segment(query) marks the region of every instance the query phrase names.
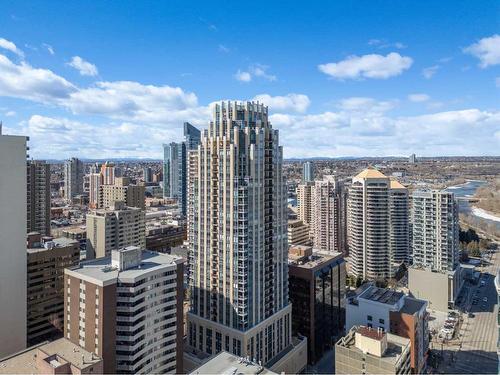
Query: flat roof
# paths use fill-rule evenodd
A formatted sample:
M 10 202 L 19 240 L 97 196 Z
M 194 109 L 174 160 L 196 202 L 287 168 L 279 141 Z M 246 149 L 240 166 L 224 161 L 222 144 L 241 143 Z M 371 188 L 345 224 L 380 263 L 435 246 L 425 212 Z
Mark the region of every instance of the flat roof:
M 360 298 L 385 304 L 393 305 L 397 303 L 400 299 L 404 297 L 404 293 L 392 290 L 391 289 L 379 288 L 375 286 L 371 286 L 373 287 L 368 288 L 357 297 Z
M 89 352 L 65 338 L 61 338 L 51 342 L 44 343 L 28 348 L 25 350 L 14 354 L 0 361 L 0 374 L 37 374 L 38 370 L 36 363 L 38 349 L 40 349 L 49 356 L 56 354 L 80 369 L 86 368 L 102 361 L 98 356 Z
M 313 269 L 322 265 L 330 261 L 338 258 L 342 256 L 342 253 L 338 252 L 327 252 L 314 250 L 310 258 L 291 254 L 289 256 L 290 265 L 301 268 L 308 269 Z M 300 247 L 309 248 L 309 246 L 294 245 L 294 247 Z
M 80 265 L 74 268 L 65 270 L 66 274 L 77 276 L 97 284 L 102 285 L 107 284 L 111 281 L 119 279 L 134 279 L 145 273 L 177 264 L 183 261 L 181 257 L 175 256 L 168 254 L 155 252 L 143 249 L 141 262 L 139 266 L 120 271 L 111 265 L 111 256 L 100 258 L 93 260 L 80 263 Z
M 43 245 L 39 247 L 29 248 L 27 250 L 28 253 L 35 253 L 39 252 L 48 251 L 59 248 L 66 247 L 73 245 L 78 245 L 79 247 L 79 241 L 64 237 L 59 237 L 61 238 L 56 238 L 51 241 L 55 243 L 55 248 L 51 249 L 45 248 Z
M 260 365 L 224 351 L 223 351 L 218 354 L 196 369 L 191 372 L 191 375 L 215 374 L 226 375 L 240 375 L 238 374 L 253 375 L 259 374 L 266 375 L 271 375 L 275 373 Z
M 427 301 L 414 298 L 406 296 L 404 300 L 404 306 L 399 310 L 403 313 L 412 315 L 420 311 L 424 308 L 425 310 L 427 303 Z

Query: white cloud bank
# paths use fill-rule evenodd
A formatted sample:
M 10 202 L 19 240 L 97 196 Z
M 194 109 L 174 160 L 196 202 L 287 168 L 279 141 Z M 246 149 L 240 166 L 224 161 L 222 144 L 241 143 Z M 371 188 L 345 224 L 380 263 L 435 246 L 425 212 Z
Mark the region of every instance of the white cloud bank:
M 480 60 L 479 66 L 482 68 L 487 68 L 487 67 L 500 64 L 500 35 L 496 34 L 489 37 L 482 38 L 478 42 L 466 47 L 463 51 L 474 56 Z
M 353 55 L 341 61 L 318 65 L 318 69 L 325 74 L 333 78 L 341 80 L 348 79 L 359 79 L 363 78 L 384 79 L 400 75 L 405 70 L 409 69 L 413 62 L 412 58 L 406 56 L 402 56 L 398 53 L 392 52 L 385 56 L 377 54 L 371 54 L 360 56 Z
M 3 38 L 0 38 L 0 48 L 10 51 L 22 58 L 24 57 L 24 54 L 22 50 L 21 50 L 12 42 Z
M 263 103 L 268 106 L 270 111 L 277 112 L 293 112 L 304 113 L 308 108 L 310 104 L 310 100 L 307 95 L 291 93 L 285 96 L 271 96 L 268 94 L 259 94 L 252 99 Z

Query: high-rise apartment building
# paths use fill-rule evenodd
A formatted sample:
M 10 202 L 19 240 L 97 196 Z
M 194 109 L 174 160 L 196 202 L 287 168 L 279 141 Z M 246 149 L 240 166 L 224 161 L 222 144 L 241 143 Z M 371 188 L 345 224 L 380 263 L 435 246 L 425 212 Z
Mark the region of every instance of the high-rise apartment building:
M 112 250 L 119 249 L 128 246 L 137 246 L 141 248 L 145 248 L 145 215 L 144 211 L 136 207 L 129 207 L 120 201 L 115 201 L 113 205 L 106 209 L 100 209 L 94 210 L 87 214 L 86 218 L 87 234 L 86 259 L 91 259 L 109 256 Z
M 298 185 L 297 190 L 297 218 L 306 224 L 312 227 L 313 221 L 313 206 L 314 186 L 314 182 L 306 182 L 306 183 Z
M 49 239 L 43 238 L 39 233 L 33 232 L 28 235 L 27 258 L 27 336 L 28 346 L 34 345 L 46 340 L 55 338 L 63 335 L 64 307 L 64 268 L 76 266 L 80 259 L 79 242 L 65 238 Z
M 340 200 L 338 183 L 334 176 L 326 176 L 321 180 L 316 180 L 312 196 L 312 203 L 313 211 L 312 218 L 313 224 L 312 228 L 314 248 L 318 250 L 329 252 L 340 252 Z
M 149 183 L 152 182 L 152 172 L 151 167 L 144 167 L 143 170 L 143 180 L 145 183 Z
M 291 245 L 308 245 L 311 243 L 309 233 L 309 225 L 305 224 L 300 220 L 288 220 L 288 243 Z
M 126 206 L 131 207 L 136 207 L 145 210 L 145 186 L 142 184 L 131 184 L 128 177 L 115 177 L 113 185 L 103 184 L 99 187 L 99 208 L 105 208 L 110 207 L 117 201 L 125 202 Z
M 282 148 L 279 144 L 278 131 L 273 129 L 268 120 L 268 108 L 256 102 L 223 102 L 213 107 L 213 119 L 201 139 L 201 143 L 194 155 L 196 168 L 189 183 L 193 185 L 193 192 L 189 204 L 193 209 L 188 220 L 189 229 L 191 310 L 188 314 L 188 342 L 191 347 L 207 354 L 212 354 L 225 350 L 240 356 L 250 356 L 265 365 L 292 346 L 291 325 L 291 306 L 288 299 L 287 233 L 286 191 L 282 169 Z
M 391 277 L 401 263 L 407 260 L 409 248 L 408 225 L 408 195 L 406 189 L 396 181 L 392 181 L 378 170 L 368 168 L 354 177 L 349 190 L 347 211 L 348 217 L 348 240 L 350 259 L 350 271 L 354 276 L 372 280 Z
M 44 235 L 50 235 L 50 211 L 51 205 L 50 182 L 50 165 L 42 161 L 36 161 L 30 160 L 27 164 L 27 233 L 32 232 L 38 232 Z
M 84 167 L 83 162 L 78 159 L 73 157 L 65 162 L 64 169 L 64 186 L 65 198 L 69 201 L 78 195 L 83 193 Z
M 314 176 L 313 163 L 309 161 L 308 161 L 303 164 L 303 168 L 302 183 L 313 182 L 314 180 Z
M 102 178 L 102 184 L 105 185 L 113 185 L 115 182 L 115 164 L 111 162 L 106 161 L 101 167 L 100 174 L 101 172 Z
M 118 250 L 113 250 L 110 257 L 83 263 L 72 269 L 65 269 L 65 310 L 64 336 L 70 341 L 103 358 L 103 373 L 138 374 L 159 373 L 182 373 L 183 331 L 182 317 L 183 295 L 183 258 L 143 250 L 137 247 L 132 246 Z
M 187 189 L 189 158 L 189 153 L 197 148 L 200 141 L 200 131 L 192 125 L 186 122 L 184 125 L 184 134 L 185 142 L 177 143 L 164 144 L 163 181 L 164 197 L 177 199 L 183 215 L 187 215 Z
M 419 267 L 428 268 L 435 271 L 454 271 L 459 262 L 459 231 L 458 208 L 457 203 L 452 192 L 433 190 L 419 190 L 412 193 L 412 207 L 411 211 L 412 235 L 413 265 Z
M 24 349 L 26 345 L 26 289 L 27 282 L 26 259 L 26 233 L 27 181 L 26 177 L 27 137 L 18 136 L 2 135 L 0 122 L 0 274 L 0 358 Z

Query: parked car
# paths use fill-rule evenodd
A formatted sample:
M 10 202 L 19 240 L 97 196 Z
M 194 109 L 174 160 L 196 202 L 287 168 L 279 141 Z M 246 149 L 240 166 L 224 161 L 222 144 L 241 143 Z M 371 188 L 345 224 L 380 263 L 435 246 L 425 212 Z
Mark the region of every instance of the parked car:
M 487 302 L 488 300 L 487 296 L 486 298 L 485 296 L 482 300 L 484 301 L 482 302 Z

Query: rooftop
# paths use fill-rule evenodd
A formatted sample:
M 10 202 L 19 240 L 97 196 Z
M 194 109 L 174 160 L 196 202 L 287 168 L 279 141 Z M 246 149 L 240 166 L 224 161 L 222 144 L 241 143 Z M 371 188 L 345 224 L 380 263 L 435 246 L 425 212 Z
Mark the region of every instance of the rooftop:
M 342 257 L 342 253 L 338 252 L 326 252 L 322 251 L 314 250 L 311 256 L 307 257 L 300 256 L 291 254 L 289 256 L 289 264 L 299 268 L 310 269 L 314 269 L 317 267 L 319 267 L 332 260 Z
M 426 309 L 428 301 L 413 298 L 406 296 L 404 300 L 404 304 L 400 311 L 402 313 L 412 315 L 422 310 L 422 309 Z
M 98 285 L 108 285 L 118 279 L 123 280 L 130 280 L 138 277 L 145 273 L 178 264 L 183 261 L 181 257 L 175 256 L 169 254 L 153 252 L 154 251 L 143 250 L 141 262 L 138 266 L 119 271 L 117 267 L 112 266 L 111 256 L 100 258 L 93 260 L 80 263 L 80 265 L 74 268 L 65 270 L 66 273 L 76 277 L 80 277 Z
M 368 179 L 372 178 L 376 179 L 381 178 L 388 178 L 384 174 L 377 170 L 371 167 L 369 167 L 358 174 L 355 178 L 368 178 Z
M 362 298 L 367 300 L 374 301 L 380 303 L 392 305 L 396 304 L 400 299 L 404 297 L 404 293 L 389 289 L 381 288 L 375 286 L 371 286 L 373 287 L 368 288 L 359 295 L 358 298 Z
M 201 374 L 240 375 L 238 374 L 253 375 L 259 374 L 266 375 L 271 375 L 275 373 L 256 363 L 234 355 L 224 351 L 214 356 L 207 362 L 192 372 L 191 373 L 192 375 Z
M 406 187 L 396 180 L 391 178 L 390 183 L 390 188 L 393 189 L 406 189 Z
M 50 242 L 53 242 L 55 246 L 52 248 L 46 248 L 42 243 L 40 246 L 36 247 L 32 247 L 27 249 L 27 252 L 31 254 L 34 253 L 46 251 L 49 251 L 55 248 L 59 248 L 77 245 L 79 245 L 79 241 L 64 237 L 60 237 L 62 238 L 56 238 L 51 240 Z
M 83 369 L 93 365 L 101 361 L 99 357 L 64 338 L 50 342 L 44 343 L 34 346 L 5 358 L 0 363 L 0 374 L 35 374 L 39 372 L 36 363 L 38 349 L 42 350 L 49 357 L 53 355 L 57 355 L 78 368 Z

